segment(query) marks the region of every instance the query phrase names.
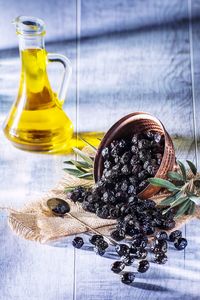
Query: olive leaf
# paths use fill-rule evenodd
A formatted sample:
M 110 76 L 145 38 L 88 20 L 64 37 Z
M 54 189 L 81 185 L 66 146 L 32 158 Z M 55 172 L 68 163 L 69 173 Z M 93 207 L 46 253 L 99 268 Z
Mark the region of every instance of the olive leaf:
M 199 206 L 200 204 L 200 197 L 194 195 L 191 195 L 190 194 L 189 199 L 195 203 L 195 204 Z
M 190 207 L 190 205 L 191 203 L 189 199 L 185 201 L 179 208 L 176 213 L 175 217 L 177 218 L 183 215 L 187 212 Z
M 77 177 L 81 178 L 88 179 L 93 179 L 93 173 L 89 172 L 91 173 L 86 173 Z
M 187 199 L 188 201 L 188 197 L 186 196 L 182 197 L 181 197 L 176 200 L 173 202 L 172 201 L 171 207 L 174 207 L 186 201 Z
M 69 161 L 64 161 L 63 163 L 71 165 L 75 165 L 77 167 L 85 169 L 85 168 L 87 169 L 91 168 L 91 165 L 84 161 L 79 161 L 71 160 L 67 160 Z
M 66 168 L 62 169 L 69 174 L 74 176 L 78 177 L 84 174 L 83 172 L 77 169 Z
M 195 204 L 196 203 L 192 202 L 191 201 L 190 206 L 187 213 L 190 215 L 193 215 L 195 211 Z
M 71 165 L 73 166 L 73 164 L 72 160 L 69 160 L 62 162 L 69 165 Z
M 168 178 L 173 179 L 171 180 L 184 181 L 184 179 L 182 175 L 176 172 L 170 171 L 167 173 Z
M 187 174 L 186 176 L 187 172 L 186 174 L 186 169 L 184 165 L 181 161 L 177 160 L 177 162 L 179 166 L 182 173 L 183 179 L 185 183 L 187 179 Z
M 82 151 L 75 147 L 72 148 L 76 155 L 77 154 L 79 156 L 86 162 L 91 166 L 93 166 L 93 161 L 90 156 L 89 156 Z
M 160 202 L 162 203 L 158 204 L 162 206 L 167 206 L 174 202 L 174 201 L 180 197 L 181 197 L 182 193 L 182 191 L 178 191 L 180 192 L 177 192 L 174 194 L 170 196 L 169 196 Z
M 168 189 L 168 190 L 174 192 L 172 191 L 176 191 L 180 190 L 179 188 L 175 186 L 172 182 L 170 182 L 167 180 L 159 178 L 149 178 L 148 181 L 151 182 L 149 183 L 153 185 L 162 187 Z
M 72 160 L 74 159 L 64 161 L 64 164 L 68 165 L 70 167 L 64 168 L 64 171 L 71 175 L 76 176 L 74 177 L 82 178 L 90 180 L 93 180 L 93 160 L 95 159 L 88 154 L 83 151 L 79 150 L 79 149 L 75 147 L 73 148 L 72 148 L 75 154 L 83 160 L 76 159 L 78 160 Z M 96 148 L 92 145 L 83 139 L 81 138 L 84 142 L 88 144 L 94 151 L 95 149 L 94 153 L 96 152 Z
M 181 204 L 187 200 L 188 200 L 188 197 L 186 196 L 184 197 L 179 198 L 171 203 L 169 208 L 164 211 L 163 214 L 166 214 L 170 209 L 171 211 L 171 208 L 175 207 Z
M 190 168 L 190 169 L 195 176 L 197 174 L 197 170 L 196 166 L 191 162 L 192 161 L 186 160 L 188 165 Z
M 163 206 L 167 206 L 171 204 L 175 199 L 175 197 L 174 196 L 170 196 L 166 198 L 159 203 L 159 205 Z

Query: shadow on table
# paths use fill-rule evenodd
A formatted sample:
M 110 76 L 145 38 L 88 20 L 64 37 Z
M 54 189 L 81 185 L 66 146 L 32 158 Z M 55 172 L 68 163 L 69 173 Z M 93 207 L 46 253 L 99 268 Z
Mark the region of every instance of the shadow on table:
M 161 286 L 153 284 L 141 282 L 135 282 L 131 284 L 132 287 L 145 290 L 153 291 L 157 291 L 166 292 L 171 290 L 171 289 Z

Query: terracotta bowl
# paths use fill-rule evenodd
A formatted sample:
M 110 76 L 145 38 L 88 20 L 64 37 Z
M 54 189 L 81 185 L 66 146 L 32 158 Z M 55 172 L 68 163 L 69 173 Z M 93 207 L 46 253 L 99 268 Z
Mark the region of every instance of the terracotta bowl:
M 139 133 L 143 131 L 152 130 L 160 133 L 164 135 L 165 141 L 165 146 L 162 161 L 158 170 L 155 176 L 161 178 L 166 179 L 168 171 L 174 170 L 175 164 L 175 153 L 173 144 L 171 139 L 168 133 L 165 129 L 162 123 L 155 117 L 145 112 L 136 112 L 125 116 L 115 123 L 107 132 L 103 138 L 100 144 L 95 157 L 94 164 L 94 178 L 96 183 L 101 178 L 103 171 L 104 167 L 103 162 L 103 158 L 101 154 L 103 148 L 110 145 L 110 143 L 114 140 L 122 138 L 131 137 L 135 133 Z M 159 192 L 160 188 L 149 184 L 143 191 L 138 194 L 139 198 L 144 199 L 150 198 Z

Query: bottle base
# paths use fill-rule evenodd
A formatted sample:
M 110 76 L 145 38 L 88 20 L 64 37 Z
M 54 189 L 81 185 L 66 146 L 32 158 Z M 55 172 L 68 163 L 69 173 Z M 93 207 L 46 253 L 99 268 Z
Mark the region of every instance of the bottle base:
M 72 137 L 72 131 L 70 134 L 68 133 L 66 138 L 61 140 L 62 139 L 56 139 L 55 141 L 55 137 L 49 140 L 49 142 L 46 138 L 45 142 L 40 139 L 41 140 L 35 138 L 34 140 L 32 137 L 32 141 L 28 141 L 24 139 L 18 137 L 9 133 L 8 135 L 7 130 L 3 130 L 6 137 L 12 144 L 12 145 L 21 150 L 32 152 L 43 153 L 52 153 L 50 154 L 57 153 L 66 153 L 70 152 L 71 144 L 70 142 Z
M 70 141 L 67 143 L 60 144 L 55 146 L 51 145 L 35 145 L 23 144 L 17 143 L 11 140 L 12 145 L 21 150 L 25 151 L 41 153 L 48 154 L 56 154 L 67 153 L 71 152 L 71 146 Z
M 24 151 L 40 153 L 47 154 L 69 154 L 73 152 L 72 149 L 74 147 L 82 149 L 87 143 L 91 144 L 97 148 L 100 142 L 100 141 L 104 135 L 104 132 L 75 132 L 72 137 L 73 138 L 65 140 L 61 143 L 55 144 L 39 144 L 25 143 L 17 142 L 15 138 L 8 136 L 4 130 L 5 135 L 12 144 L 14 146 L 19 149 Z

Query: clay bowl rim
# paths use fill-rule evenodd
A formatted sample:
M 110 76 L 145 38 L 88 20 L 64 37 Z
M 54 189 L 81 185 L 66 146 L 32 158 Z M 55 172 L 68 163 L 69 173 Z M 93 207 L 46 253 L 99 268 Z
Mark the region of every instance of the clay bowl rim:
M 160 128 L 162 133 L 164 134 L 165 144 L 162 160 L 158 170 L 155 175 L 154 178 L 166 178 L 166 174 L 164 177 L 161 173 L 161 169 L 162 171 L 167 155 L 167 142 L 172 144 L 173 153 L 174 157 L 172 161 L 172 166 L 175 165 L 175 156 L 174 147 L 171 139 L 168 133 L 160 120 L 151 114 L 147 112 L 140 111 L 138 112 L 134 112 L 127 115 L 118 120 L 116 123 L 114 123 L 106 133 L 102 139 L 97 150 L 94 161 L 94 179 L 96 183 L 101 178 L 103 167 L 102 169 L 102 164 L 103 160 L 101 154 L 102 149 L 107 146 L 116 138 L 116 134 L 119 129 L 128 124 L 135 121 L 133 118 L 140 114 L 142 118 L 145 119 L 145 116 L 156 123 Z M 153 189 L 152 196 L 156 194 L 160 191 L 161 187 L 153 186 L 152 184 L 148 184 L 146 188 L 136 195 L 139 197 L 144 198 L 143 196 L 146 192 L 150 192 L 150 189 Z M 128 120 L 129 118 L 129 122 L 125 122 Z M 169 168 L 173 170 L 173 167 Z

